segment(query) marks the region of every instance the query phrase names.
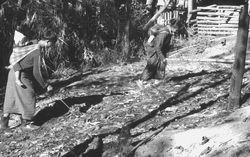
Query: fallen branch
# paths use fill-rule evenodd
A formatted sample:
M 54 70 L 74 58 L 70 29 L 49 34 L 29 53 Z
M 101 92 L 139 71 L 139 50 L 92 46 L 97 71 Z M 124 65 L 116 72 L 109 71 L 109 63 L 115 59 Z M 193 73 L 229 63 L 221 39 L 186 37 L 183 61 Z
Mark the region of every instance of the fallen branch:
M 133 150 L 130 150 L 129 155 L 133 154 L 137 149 L 138 148 L 144 144 L 145 144 L 151 140 L 157 135 L 165 129 L 165 127 L 162 127 L 160 128 L 155 132 L 148 137 L 145 138 L 135 146 L 131 149 Z

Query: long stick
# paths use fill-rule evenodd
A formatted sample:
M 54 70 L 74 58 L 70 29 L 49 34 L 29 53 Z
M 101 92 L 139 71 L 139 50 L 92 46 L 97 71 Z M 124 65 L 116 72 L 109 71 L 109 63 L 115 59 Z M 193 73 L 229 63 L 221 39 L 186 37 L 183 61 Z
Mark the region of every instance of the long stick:
M 211 58 L 205 59 L 194 59 L 182 58 L 184 59 L 176 58 L 166 58 L 165 61 L 171 61 L 186 62 L 184 61 L 189 62 L 210 62 L 219 63 L 230 64 L 234 63 L 234 60 L 232 59 L 209 59 Z M 246 64 L 250 64 L 250 60 L 246 60 L 245 64 L 246 62 Z
M 147 31 L 150 26 L 153 25 L 153 24 L 157 19 L 166 9 L 168 5 L 163 6 L 154 16 L 153 16 L 143 28 L 144 31 Z

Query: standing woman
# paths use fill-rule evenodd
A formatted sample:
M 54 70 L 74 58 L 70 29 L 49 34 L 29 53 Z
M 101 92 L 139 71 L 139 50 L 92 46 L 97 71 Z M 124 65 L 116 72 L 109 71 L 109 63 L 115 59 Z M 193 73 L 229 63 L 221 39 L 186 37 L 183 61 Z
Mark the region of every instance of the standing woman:
M 3 116 L 1 117 L 0 126 L 1 126 L 0 130 L 4 130 L 9 128 L 9 124 L 10 114 L 19 114 L 21 117 L 22 126 L 26 127 L 28 129 L 36 126 L 31 123 L 35 113 L 36 95 L 38 85 L 39 86 L 48 91 L 52 90 L 52 87 L 45 81 L 43 76 L 44 72 L 41 68 L 43 65 L 44 61 L 41 54 L 41 48 L 50 46 L 56 39 L 56 37 L 52 37 L 47 40 L 42 40 L 35 44 L 30 45 L 26 46 L 18 46 L 13 49 L 13 52 L 10 58 L 11 66 L 9 71 L 4 103 L 3 108 Z

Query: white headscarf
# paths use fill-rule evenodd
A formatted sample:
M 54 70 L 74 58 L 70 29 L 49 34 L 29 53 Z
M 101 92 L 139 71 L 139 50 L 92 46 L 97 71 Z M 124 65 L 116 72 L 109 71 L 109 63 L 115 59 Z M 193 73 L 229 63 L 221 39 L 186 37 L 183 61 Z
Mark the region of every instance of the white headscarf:
M 21 33 L 15 30 L 14 37 L 14 43 L 16 46 L 20 46 L 24 43 L 22 43 L 25 37 L 26 36 Z

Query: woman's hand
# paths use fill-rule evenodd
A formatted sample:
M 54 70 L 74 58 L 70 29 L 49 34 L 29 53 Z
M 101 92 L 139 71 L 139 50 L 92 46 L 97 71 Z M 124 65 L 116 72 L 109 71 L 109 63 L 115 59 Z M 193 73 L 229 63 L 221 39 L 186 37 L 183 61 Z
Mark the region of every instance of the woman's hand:
M 53 90 L 53 87 L 50 85 L 48 85 L 47 88 L 47 92 L 49 92 Z
M 37 43 L 42 47 L 50 47 L 51 46 L 51 42 L 48 40 L 41 40 Z
M 16 79 L 16 81 L 15 81 L 18 86 L 22 87 L 26 86 L 20 81 L 22 80 Z

